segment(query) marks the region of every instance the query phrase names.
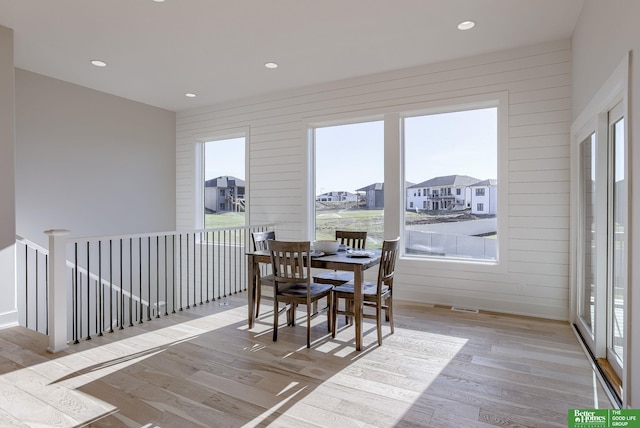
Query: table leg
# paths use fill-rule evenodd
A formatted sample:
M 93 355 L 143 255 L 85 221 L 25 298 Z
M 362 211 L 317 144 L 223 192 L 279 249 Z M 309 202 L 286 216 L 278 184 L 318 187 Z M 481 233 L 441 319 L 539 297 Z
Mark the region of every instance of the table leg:
M 248 325 L 249 329 L 253 328 L 254 321 L 255 307 L 256 281 L 256 267 L 253 255 L 248 255 L 248 276 L 247 280 L 248 286 Z
M 354 316 L 356 339 L 356 350 L 359 351 L 362 349 L 362 338 L 363 292 L 363 272 L 361 266 L 357 266 L 354 270 Z

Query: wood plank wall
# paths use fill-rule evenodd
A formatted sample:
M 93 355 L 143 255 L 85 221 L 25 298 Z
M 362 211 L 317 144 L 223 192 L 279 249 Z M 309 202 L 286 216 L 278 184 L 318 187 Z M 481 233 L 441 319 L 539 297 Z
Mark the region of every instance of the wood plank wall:
M 306 239 L 306 205 L 313 195 L 306 195 L 307 157 L 306 125 L 311 121 L 330 118 L 363 117 L 414 110 L 436 103 L 451 104 L 457 99 L 506 92 L 508 96 L 508 181 L 499 184 L 507 187 L 506 212 L 500 212 L 507 218 L 508 254 L 502 254 L 500 270 L 472 264 L 447 264 L 405 259 L 399 261 L 396 294 L 399 299 L 460 306 L 558 319 L 568 319 L 569 223 L 569 132 L 571 117 L 571 45 L 569 40 L 560 40 L 523 48 L 341 81 L 177 113 L 177 228 L 192 228 L 195 224 L 195 143 L 248 130 L 250 221 L 255 222 L 278 222 L 278 235 L 284 239 Z

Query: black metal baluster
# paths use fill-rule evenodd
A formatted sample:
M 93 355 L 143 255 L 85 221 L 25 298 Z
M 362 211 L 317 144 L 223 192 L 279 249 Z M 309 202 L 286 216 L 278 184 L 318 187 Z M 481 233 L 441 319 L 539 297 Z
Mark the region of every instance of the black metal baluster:
M 148 250 L 147 254 L 148 258 L 147 262 L 148 268 L 148 282 L 147 315 L 147 321 L 151 321 L 151 303 L 152 299 L 151 294 L 151 237 L 149 236 L 147 241 L 148 245 Z
M 197 245 L 196 234 L 194 231 L 193 238 L 193 296 L 194 300 L 193 303 L 193 307 L 197 306 L 196 302 L 197 296 L 196 297 L 197 291 L 197 283 L 196 285 L 197 279 L 196 272 L 197 262 L 196 255 Z
M 139 316 L 136 312 L 136 316 L 139 320 L 139 324 L 143 323 L 143 315 L 142 292 L 142 239 L 143 238 L 139 237 L 139 297 Z
M 175 252 L 176 248 L 175 241 L 175 235 L 176 237 L 175 233 L 172 237 L 172 313 L 175 313 L 176 301 L 175 297 L 176 293 L 176 268 L 175 261 L 176 263 Z
M 129 238 L 130 243 L 129 248 L 130 252 L 129 253 L 129 263 L 130 281 L 129 304 L 129 327 L 133 327 L 133 308 L 134 304 L 133 299 L 133 245 L 132 247 L 133 238 Z
M 200 305 L 203 305 L 203 232 L 200 232 Z
M 74 294 L 75 298 L 74 303 L 74 314 L 73 318 L 74 338 L 74 344 L 79 344 L 78 335 L 78 245 L 77 241 L 74 245 L 74 254 L 75 268 L 74 277 L 75 275 Z
M 124 291 L 123 274 L 123 241 L 121 237 L 120 242 L 120 252 L 119 256 L 120 264 L 119 269 L 120 267 L 120 283 L 119 302 L 118 306 L 119 310 L 119 324 L 120 324 L 119 328 L 120 330 L 124 329 L 124 296 L 123 289 Z
M 209 232 L 205 232 L 206 240 L 206 257 L 205 255 L 206 263 L 206 303 L 210 303 L 209 296 Z
M 167 235 L 165 235 L 164 240 L 164 265 L 165 279 L 164 283 L 165 287 L 165 293 L 164 297 L 165 307 L 165 311 L 164 315 L 167 316 L 168 314 L 168 278 L 167 273 L 168 269 L 167 264 L 167 255 L 168 251 L 167 244 Z
M 48 335 L 49 333 L 48 310 L 48 302 L 49 298 L 48 291 L 49 288 L 48 277 L 49 268 L 48 263 L 48 254 L 45 254 L 45 303 L 46 301 L 45 310 L 45 323 L 46 325 L 45 330 L 45 334 Z
M 237 250 L 236 246 L 237 242 L 237 235 L 238 231 L 237 229 L 233 231 L 233 244 L 230 250 L 231 254 L 231 258 L 233 259 L 233 263 L 230 266 L 230 270 L 232 267 L 233 271 L 234 294 L 237 294 L 237 268 L 237 263 L 236 265 L 237 259 Z
M 179 302 L 180 304 L 179 311 L 183 311 L 182 303 L 182 299 L 183 293 L 182 289 L 183 281 L 183 276 L 182 255 L 182 234 L 180 234 L 179 239 L 179 252 L 180 250 L 179 257 Z
M 189 243 L 189 233 L 187 233 L 186 236 L 186 257 L 187 255 L 186 264 L 186 281 L 187 279 L 186 286 L 186 303 L 187 301 L 186 309 L 190 309 L 189 301 L 190 297 L 189 290 L 189 256 L 190 252 Z
M 159 236 L 156 236 L 156 318 L 160 318 L 159 297 Z
M 220 289 L 221 285 L 221 281 L 220 274 L 222 270 L 221 267 L 221 250 L 220 241 L 221 243 L 220 235 L 220 231 L 217 231 L 217 243 L 218 241 L 217 247 L 218 259 L 217 270 L 218 276 L 217 274 L 218 280 L 218 299 L 220 299 L 222 295 Z
M 86 340 L 91 340 L 90 329 L 90 243 L 91 242 L 87 241 L 87 247 L 86 245 L 87 252 L 86 256 L 87 266 L 86 271 L 87 269 L 87 335 Z
M 114 332 L 113 327 L 113 269 L 113 262 L 112 245 L 112 241 L 110 238 L 109 243 L 109 296 L 110 318 L 110 327 L 109 332 L 112 333 Z
M 227 232 L 225 229 L 223 232 L 223 276 L 224 292 L 224 296 L 223 296 L 226 300 L 227 294 L 227 280 L 226 282 L 227 276 Z
M 99 239 L 98 244 L 98 257 L 99 261 L 98 276 L 98 290 L 97 290 L 99 298 L 99 317 L 98 336 L 103 336 L 104 312 L 104 299 L 103 293 L 104 293 L 102 281 L 102 251 L 101 242 Z
M 28 311 L 29 303 L 29 299 L 28 284 L 29 286 L 28 277 L 28 252 L 29 248 L 25 243 L 25 327 L 27 327 L 28 329 L 29 324 Z

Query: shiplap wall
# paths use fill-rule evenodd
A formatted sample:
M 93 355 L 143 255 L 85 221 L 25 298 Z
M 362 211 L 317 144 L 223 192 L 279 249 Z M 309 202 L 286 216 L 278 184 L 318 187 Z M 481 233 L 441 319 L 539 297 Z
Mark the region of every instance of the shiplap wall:
M 279 238 L 287 239 L 307 239 L 307 202 L 314 196 L 306 194 L 306 178 L 308 172 L 306 126 L 318 118 L 372 117 L 386 113 L 413 111 L 429 104 L 455 104 L 456 99 L 506 92 L 508 96 L 507 182 L 500 182 L 499 186 L 507 186 L 507 209 L 498 215 L 507 216 L 508 254 L 502 254 L 500 269 L 477 264 L 445 263 L 411 259 L 400 259 L 396 276 L 396 298 L 431 303 L 452 305 L 560 319 L 568 319 L 569 207 L 569 132 L 571 117 L 571 45 L 568 39 L 518 49 L 347 80 L 179 113 L 177 117 L 177 228 L 195 227 L 195 144 L 208 139 L 248 130 L 249 152 L 248 194 L 251 222 L 277 222 Z M 388 163 L 384 168 L 399 168 Z

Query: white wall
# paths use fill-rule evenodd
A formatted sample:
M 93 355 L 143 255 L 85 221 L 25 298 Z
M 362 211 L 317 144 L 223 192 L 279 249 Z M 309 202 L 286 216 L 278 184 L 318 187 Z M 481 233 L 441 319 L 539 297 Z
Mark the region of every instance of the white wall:
M 15 279 L 15 202 L 14 157 L 14 78 L 13 55 L 13 31 L 0 25 L 0 296 L 0 326 L 17 322 Z
M 640 103 L 640 69 L 635 58 L 640 52 L 640 28 L 637 24 L 637 18 L 640 14 L 640 3 L 636 0 L 618 0 L 612 1 L 586 0 L 583 10 L 573 35 L 572 44 L 574 55 L 573 84 L 573 118 L 576 119 L 628 52 L 632 50 L 630 74 L 630 90 L 628 127 L 630 131 L 631 179 L 630 187 L 631 213 L 640 213 L 640 174 L 636 173 L 640 165 L 640 152 L 633 141 L 635 130 L 640 129 L 640 110 L 634 107 Z M 630 269 L 628 310 L 631 316 L 628 334 L 631 338 L 628 362 L 630 377 L 627 387 L 629 392 L 629 408 L 640 408 L 640 315 L 640 250 L 640 225 L 635 224 L 638 214 L 630 216 L 631 240 L 630 244 L 631 258 L 628 264 Z
M 175 230 L 175 113 L 103 93 L 16 68 L 16 199 L 17 233 L 46 247 L 47 241 L 43 231 L 51 228 L 72 230 L 72 236 L 80 236 Z
M 508 182 L 500 183 L 508 192 L 506 215 L 509 239 L 498 269 L 477 264 L 435 263 L 423 260 L 399 260 L 396 285 L 398 299 L 478 307 L 483 309 L 563 319 L 568 319 L 569 157 L 569 129 L 571 118 L 571 41 L 562 40 L 515 50 L 353 79 L 179 113 L 177 119 L 177 227 L 192 227 L 194 223 L 194 144 L 211 136 L 249 126 L 249 184 L 250 222 L 278 222 L 278 234 L 284 239 L 307 239 L 308 201 L 314 197 L 307 192 L 307 146 L 305 130 L 308 123 L 323 120 L 353 118 L 417 109 L 454 102 L 462 97 L 482 96 L 486 94 L 508 93 L 508 149 L 506 162 Z M 389 148 L 385 176 L 399 172 L 387 170 L 396 149 Z M 397 200 L 402 211 L 402 198 L 390 194 L 386 204 Z M 399 218 L 395 215 L 385 217 L 385 221 Z

